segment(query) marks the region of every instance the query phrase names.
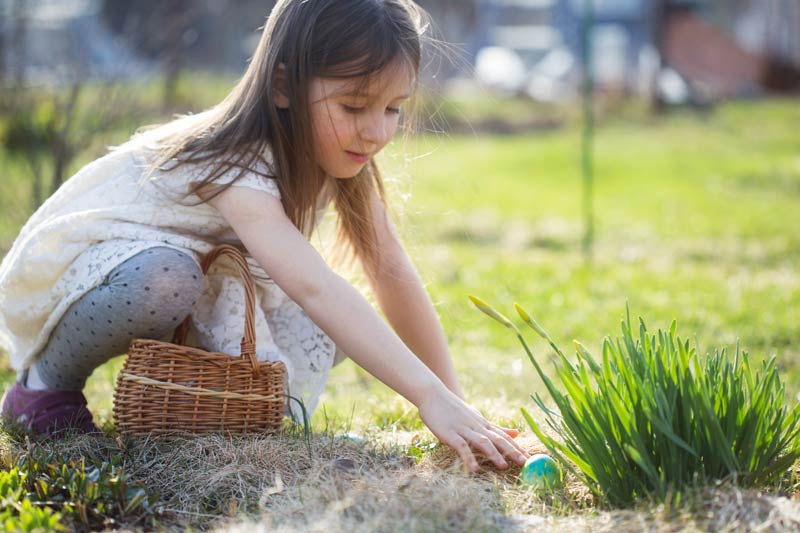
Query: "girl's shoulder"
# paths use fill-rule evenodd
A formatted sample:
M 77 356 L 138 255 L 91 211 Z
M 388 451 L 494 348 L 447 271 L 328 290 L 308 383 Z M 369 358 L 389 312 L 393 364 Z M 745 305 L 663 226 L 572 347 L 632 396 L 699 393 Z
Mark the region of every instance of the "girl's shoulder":
M 169 189 L 175 192 L 190 195 L 197 184 L 216 186 L 229 186 L 243 187 L 266 192 L 280 199 L 280 192 L 276 179 L 272 154 L 270 149 L 240 153 L 233 156 L 215 156 L 203 157 L 207 154 L 196 154 L 188 161 L 158 165 L 160 152 L 157 146 L 141 143 L 131 147 L 133 157 L 138 159 L 148 166 L 147 181 L 154 185 Z
M 242 187 L 266 192 L 280 199 L 279 187 L 275 178 L 276 174 L 272 152 L 268 147 L 260 150 L 249 149 L 233 155 L 213 157 L 195 164 L 190 163 L 186 170 L 190 174 L 192 184 L 202 182 L 209 185 Z

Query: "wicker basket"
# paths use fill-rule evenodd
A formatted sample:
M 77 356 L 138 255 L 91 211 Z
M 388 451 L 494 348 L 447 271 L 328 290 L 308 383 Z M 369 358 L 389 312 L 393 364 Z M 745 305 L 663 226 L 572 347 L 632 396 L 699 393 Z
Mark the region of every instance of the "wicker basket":
M 219 432 L 235 434 L 276 431 L 282 427 L 285 400 L 284 383 L 285 368 L 282 362 L 258 362 L 255 352 L 255 290 L 246 260 L 234 246 L 222 245 L 211 251 L 202 264 L 204 275 L 219 255 L 225 255 L 234 261 L 244 282 L 246 300 L 245 325 L 240 357 L 184 346 L 190 322 L 190 316 L 176 329 L 172 343 L 145 339 L 132 340 L 125 363 L 118 377 L 115 391 L 113 413 L 116 428 L 123 434 L 133 435 L 156 434 L 193 434 Z

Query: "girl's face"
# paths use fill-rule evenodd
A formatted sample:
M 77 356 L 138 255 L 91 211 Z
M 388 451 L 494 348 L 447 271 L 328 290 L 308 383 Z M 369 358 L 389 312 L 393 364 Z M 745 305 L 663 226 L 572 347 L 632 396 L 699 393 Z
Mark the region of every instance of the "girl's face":
M 316 78 L 312 81 L 310 89 L 310 108 L 313 131 L 316 162 L 328 175 L 337 178 L 348 178 L 356 176 L 374 155 L 386 146 L 393 136 L 398 126 L 401 105 L 408 99 L 413 85 L 413 73 L 401 61 L 395 61 L 369 80 L 367 84 L 359 80 Z

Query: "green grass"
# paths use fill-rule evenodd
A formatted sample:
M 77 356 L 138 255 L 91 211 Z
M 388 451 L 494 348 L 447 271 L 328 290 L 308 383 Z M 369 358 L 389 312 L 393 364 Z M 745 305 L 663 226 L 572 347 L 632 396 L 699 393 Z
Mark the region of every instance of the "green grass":
M 416 143 L 416 150 L 431 153 L 408 164 L 391 163 L 414 180 L 401 187 L 411 196 L 404 206 L 404 234 L 445 324 L 457 366 L 473 402 L 491 404 L 500 397 L 498 415 L 517 419 L 516 410 L 540 384 L 528 366 L 516 364 L 522 356 L 513 339 L 475 314 L 465 295 L 482 294 L 502 310 L 518 300 L 545 324 L 559 343 L 578 337 L 596 352 L 602 337 L 616 330 L 627 302 L 655 328 L 666 328 L 674 317 L 685 335 L 702 339 L 701 352 L 739 343 L 756 358 L 776 354 L 792 395 L 800 389 L 800 277 L 800 234 L 796 223 L 800 197 L 800 139 L 792 131 L 800 109 L 793 101 L 729 104 L 707 118 L 684 114 L 643 122 L 608 121 L 598 130 L 596 186 L 597 238 L 593 263 L 586 266 L 580 253 L 579 131 L 569 129 L 541 136 L 429 139 Z M 362 394 L 340 386 L 330 388 L 327 399 L 336 404 L 363 403 Z M 332 379 L 339 384 L 354 382 L 355 370 L 347 367 L 335 370 Z M 550 350 L 538 345 L 537 353 L 544 358 Z
M 753 372 L 747 351 L 730 355 L 724 350 L 702 355 L 676 335 L 676 321 L 667 329 L 652 333 L 640 317 L 637 333 L 627 309 L 622 325 L 622 337 L 604 339 L 602 357 L 596 357 L 575 340 L 576 362 L 567 357 L 542 327 L 518 303 L 514 306 L 521 320 L 547 342 L 559 356 L 557 385 L 545 374 L 520 331 L 508 318 L 474 295 L 469 296 L 475 307 L 513 332 L 548 391 L 549 401 L 536 394 L 533 399 L 546 419 L 546 427 L 535 420 L 523 407 L 522 414 L 535 434 L 565 469 L 576 474 L 597 496 L 599 501 L 628 508 L 643 499 L 680 501 L 687 488 L 732 478 L 741 485 L 760 487 L 780 484 L 800 456 L 800 405 L 787 406 L 784 387 L 775 366 L 774 357 Z M 550 437 L 548 427 L 557 437 Z
M 404 238 L 441 316 L 467 399 L 495 420 L 522 429 L 521 406 L 533 409 L 529 394 L 545 390 L 512 335 L 473 309 L 466 295 L 479 293 L 502 311 L 518 301 L 540 321 L 561 346 L 579 338 L 595 354 L 604 336 L 616 331 L 627 304 L 654 329 L 667 328 L 674 317 L 683 335 L 701 340 L 700 353 L 740 343 L 756 362 L 774 354 L 792 402 L 800 387 L 800 235 L 797 212 L 800 205 L 800 139 L 796 132 L 800 109 L 795 100 L 725 104 L 707 116 L 681 112 L 664 117 L 606 117 L 598 126 L 596 145 L 596 239 L 593 263 L 586 265 L 580 252 L 580 130 L 574 126 L 533 135 L 426 137 L 396 146 L 386 161 L 387 174 L 399 177 L 394 200 Z M 348 361 L 334 369 L 313 423 L 316 430 L 330 423 L 359 433 L 417 431 L 423 427 L 411 405 Z M 0 205 L 0 252 L 7 249 L 25 218 L 26 185 L 23 164 L 0 153 L 4 173 Z M 122 362 L 120 357 L 95 371 L 87 390 L 91 406 L 101 420 L 110 420 L 113 379 Z M 546 371 L 552 371 L 552 350 L 542 341 L 531 345 Z M 6 383 L 12 378 L 7 370 L 1 376 Z M 93 156 L 85 153 L 75 167 Z

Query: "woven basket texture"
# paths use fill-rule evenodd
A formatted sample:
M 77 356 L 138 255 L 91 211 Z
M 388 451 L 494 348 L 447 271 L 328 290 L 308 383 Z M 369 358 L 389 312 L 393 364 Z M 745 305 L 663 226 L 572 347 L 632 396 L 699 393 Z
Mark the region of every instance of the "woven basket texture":
M 204 275 L 218 257 L 225 256 L 235 262 L 245 286 L 245 325 L 240 357 L 184 346 L 190 323 L 190 316 L 176 329 L 172 343 L 146 339 L 135 339 L 131 343 L 125 363 L 118 377 L 114 398 L 113 414 L 116 429 L 126 435 L 179 435 L 217 432 L 231 434 L 274 432 L 282 428 L 285 400 L 284 382 L 285 368 L 282 362 L 258 362 L 255 353 L 255 290 L 246 260 L 238 249 L 229 245 L 221 245 L 210 252 L 202 264 Z

